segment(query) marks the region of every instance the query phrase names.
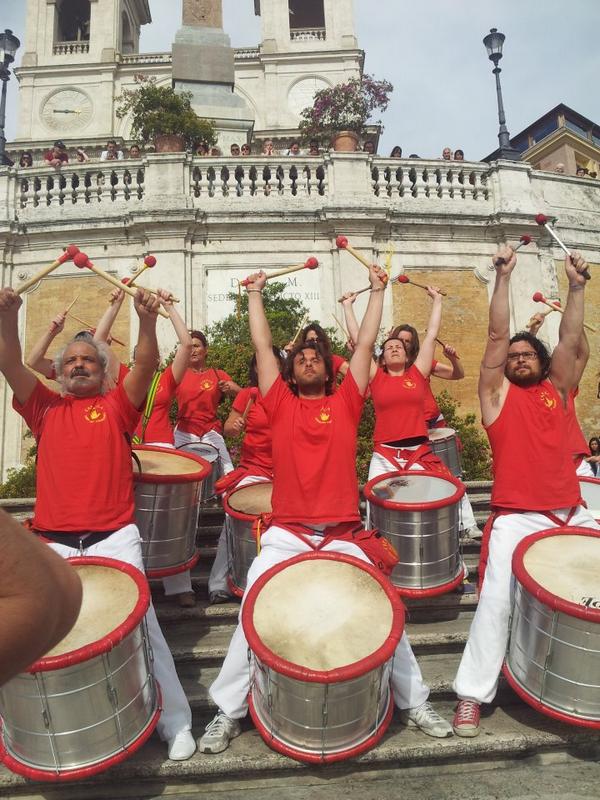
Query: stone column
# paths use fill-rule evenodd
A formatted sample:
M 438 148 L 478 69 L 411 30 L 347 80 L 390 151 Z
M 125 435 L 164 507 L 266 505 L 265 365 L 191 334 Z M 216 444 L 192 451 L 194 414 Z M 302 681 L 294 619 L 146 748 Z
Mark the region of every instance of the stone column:
M 222 0 L 183 0 L 182 25 L 176 35 L 172 53 L 172 72 L 175 89 L 192 93 L 192 104 L 198 116 L 216 120 L 219 137 L 219 143 L 224 155 L 229 155 L 229 145 L 235 141 L 239 143 L 247 140 L 253 125 L 252 113 L 243 100 L 234 93 L 234 52 L 230 45 L 230 40 L 223 30 Z

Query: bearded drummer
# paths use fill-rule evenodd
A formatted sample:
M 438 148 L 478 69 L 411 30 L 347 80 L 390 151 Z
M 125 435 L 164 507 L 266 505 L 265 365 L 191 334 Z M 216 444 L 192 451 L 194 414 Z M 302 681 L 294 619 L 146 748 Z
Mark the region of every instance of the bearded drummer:
M 257 356 L 259 387 L 272 433 L 274 481 L 272 499 L 272 523 L 262 536 L 260 552 L 248 571 L 247 590 L 269 568 L 298 554 L 317 550 L 348 554 L 365 561 L 382 559 L 390 553 L 380 544 L 380 554 L 374 555 L 377 542 L 360 535 L 358 484 L 355 470 L 357 431 L 368 383 L 372 351 L 381 321 L 385 272 L 376 266 L 370 269 L 371 294 L 348 373 L 335 392 L 332 365 L 318 342 L 299 344 L 287 358 L 283 377 L 272 349 L 272 336 L 261 299 L 267 276 L 262 272 L 251 275 L 248 285 L 250 331 Z M 246 715 L 249 686 L 248 646 L 242 627 L 238 624 L 219 675 L 210 688 L 210 695 L 220 709 L 198 744 L 202 752 L 215 753 L 225 750 L 231 739 L 240 733 L 240 719 Z M 429 689 L 424 683 L 407 638 L 404 634 L 393 658 L 392 692 L 405 722 L 416 725 L 429 735 L 440 737 L 451 735 L 451 726 L 437 714 L 428 702 Z M 370 544 L 374 558 L 370 559 L 365 552 Z
M 511 246 L 501 246 L 494 258 L 496 280 L 490 306 L 488 339 L 480 370 L 479 393 L 483 424 L 487 432 L 492 452 L 494 481 L 491 500 L 492 514 L 484 532 L 480 572 L 487 561 L 477 609 L 454 684 L 459 701 L 453 723 L 455 734 L 466 737 L 478 736 L 481 704 L 491 702 L 495 696 L 509 635 L 511 564 L 513 552 L 523 538 L 538 531 L 559 526 L 582 526 L 600 529 L 581 501 L 579 485 L 569 446 L 565 410 L 576 379 L 573 369 L 583 329 L 586 261 L 576 252 L 564 261 L 569 287 L 567 301 L 559 331 L 559 341 L 551 357 L 541 341 L 529 333 L 518 333 L 510 339 L 509 283 L 517 258 Z
M 156 323 L 159 300 L 138 288 L 134 302 L 140 323 L 135 366 L 114 390 L 106 392 L 108 356 L 104 345 L 96 342 L 75 340 L 66 346 L 56 360 L 56 371 L 63 393 L 58 394 L 45 387 L 23 364 L 18 333 L 18 310 L 23 302 L 11 287 L 0 290 L 0 368 L 13 392 L 13 407 L 25 420 L 35 437 L 38 447 L 36 504 L 32 527 L 35 534 L 62 557 L 95 556 L 112 558 L 126 562 L 143 572 L 140 536 L 136 525 L 130 443 L 158 358 Z M 170 760 L 189 759 L 197 747 L 191 733 L 191 710 L 177 675 L 173 660 L 151 604 L 147 614 L 148 634 L 154 657 L 154 674 L 161 688 L 163 709 L 157 728 L 161 738 L 167 742 Z M 159 297 L 166 298 L 169 294 L 159 289 Z

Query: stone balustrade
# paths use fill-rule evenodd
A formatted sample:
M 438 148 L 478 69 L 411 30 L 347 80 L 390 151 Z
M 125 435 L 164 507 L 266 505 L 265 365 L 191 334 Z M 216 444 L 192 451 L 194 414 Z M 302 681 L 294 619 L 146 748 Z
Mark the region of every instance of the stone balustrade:
M 160 63 L 165 64 L 170 64 L 172 60 L 171 53 L 158 52 L 160 53 L 148 53 L 120 54 L 120 62 L 125 65 L 139 65 Z
M 53 55 L 59 56 L 66 55 L 85 54 L 89 52 L 89 41 L 65 41 L 54 44 L 53 49 Z
M 312 28 L 292 28 L 290 31 L 290 37 L 292 41 L 303 41 L 303 42 L 316 40 L 317 41 L 326 41 L 326 27 Z
M 485 163 L 450 162 L 435 160 L 429 161 L 412 159 L 401 162 L 397 159 L 374 159 L 371 171 L 373 194 L 382 200 L 393 198 L 427 197 L 432 198 L 471 199 L 485 201 L 489 200 L 488 174 L 489 166 Z

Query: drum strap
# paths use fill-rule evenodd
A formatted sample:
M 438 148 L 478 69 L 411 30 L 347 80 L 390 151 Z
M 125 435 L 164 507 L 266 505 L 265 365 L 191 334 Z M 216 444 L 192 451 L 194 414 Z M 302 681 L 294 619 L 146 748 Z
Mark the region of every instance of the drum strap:
M 425 443 L 414 449 L 393 448 L 380 444 L 374 445 L 374 451 L 388 461 L 395 465 L 398 470 L 408 470 L 416 464 L 420 465 L 431 471 L 438 472 L 444 475 L 452 474 L 438 456 L 433 453 L 429 443 Z
M 151 416 L 154 406 L 159 383 L 162 373 L 161 371 L 156 371 L 153 377 L 147 394 L 146 403 L 142 418 L 142 422 L 141 437 L 134 436 L 132 441 L 136 444 L 141 444 L 144 442 L 145 432 Z
M 87 548 L 103 541 L 116 532 L 116 530 L 96 532 L 92 531 L 61 532 L 57 531 L 40 531 L 33 529 L 38 538 L 47 543 L 57 543 L 72 548 L 81 552 Z

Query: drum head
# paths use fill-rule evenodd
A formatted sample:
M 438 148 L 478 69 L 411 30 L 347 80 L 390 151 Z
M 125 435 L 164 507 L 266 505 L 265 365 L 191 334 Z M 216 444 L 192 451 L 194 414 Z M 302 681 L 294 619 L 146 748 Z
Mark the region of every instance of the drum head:
M 259 640 L 274 658 L 274 663 L 282 660 L 303 670 L 323 672 L 342 669 L 387 650 L 379 664 L 390 657 L 402 633 L 403 612 L 392 588 L 374 576 L 374 568 L 370 565 L 364 568 L 359 560 L 337 554 L 310 554 L 312 558 L 302 557 L 272 568 L 264 585 L 259 582 L 249 592 L 252 633 L 249 637 L 245 619 L 243 624 L 251 649 L 255 650 L 252 640 Z
M 29 672 L 60 668 L 84 661 L 103 652 L 108 652 L 135 628 L 141 621 L 149 606 L 150 594 L 145 575 L 127 563 L 105 558 L 75 558 L 68 560 L 77 571 L 82 584 L 82 603 L 78 618 L 72 630 L 41 660 L 29 668 Z
M 143 483 L 176 483 L 197 482 L 203 480 L 211 471 L 211 465 L 194 453 L 182 452 L 172 449 L 152 447 L 134 447 L 133 451 L 140 461 L 142 469 L 141 473 L 134 461 L 134 480 Z
M 445 506 L 457 502 L 464 493 L 464 487 L 459 481 L 427 471 L 412 470 L 385 474 L 369 481 L 365 488 L 365 495 L 369 501 L 387 508 L 395 508 L 411 510 L 428 510 Z
M 183 445 L 177 449 L 177 452 L 183 454 L 193 454 L 203 459 L 211 464 L 216 462 L 219 457 L 219 453 L 218 449 L 209 443 L 201 442 L 193 442 Z
M 580 477 L 579 480 L 581 495 L 587 506 L 589 512 L 596 520 L 600 519 L 600 479 L 584 478 Z
M 272 510 L 271 500 L 272 490 L 272 482 L 259 482 L 261 483 L 252 484 L 236 489 L 227 497 L 227 503 L 230 509 L 251 516 L 257 516 L 263 513 L 270 513 Z
M 536 541 L 528 548 L 523 557 L 523 566 L 529 576 L 541 587 L 559 599 L 576 604 L 589 604 L 591 598 L 600 603 L 600 532 L 595 536 L 580 535 L 567 533 L 563 535 L 550 535 Z
M 448 440 L 456 437 L 456 430 L 449 428 L 433 428 L 428 431 L 428 437 L 430 441 L 437 441 Z

